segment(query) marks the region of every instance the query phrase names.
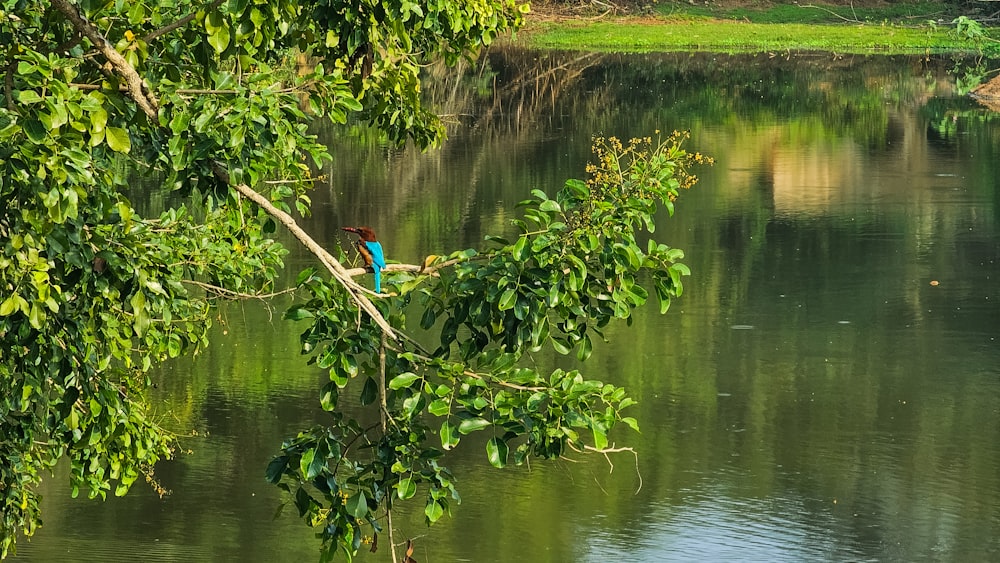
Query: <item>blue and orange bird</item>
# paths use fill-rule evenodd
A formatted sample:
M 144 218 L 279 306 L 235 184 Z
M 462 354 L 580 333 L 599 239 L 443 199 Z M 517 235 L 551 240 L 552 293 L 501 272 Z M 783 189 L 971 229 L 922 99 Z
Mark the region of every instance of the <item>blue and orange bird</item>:
M 342 230 L 356 234 L 359 236 L 356 246 L 366 265 L 371 268 L 374 274 L 374 292 L 381 293 L 380 283 L 381 279 L 381 270 L 386 267 L 383 249 L 381 245 L 377 240 L 374 231 L 368 227 L 342 227 Z

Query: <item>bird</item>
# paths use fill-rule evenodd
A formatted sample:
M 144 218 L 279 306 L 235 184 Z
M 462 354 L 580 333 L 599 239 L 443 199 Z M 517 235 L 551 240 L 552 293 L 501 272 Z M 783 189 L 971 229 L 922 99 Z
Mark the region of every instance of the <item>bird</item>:
M 375 233 L 371 228 L 363 226 L 364 227 L 341 227 L 344 231 L 356 234 L 360 237 L 356 242 L 356 246 L 366 265 L 371 268 L 374 274 L 374 291 L 381 294 L 381 270 L 386 267 L 383 249 L 380 243 L 377 241 Z

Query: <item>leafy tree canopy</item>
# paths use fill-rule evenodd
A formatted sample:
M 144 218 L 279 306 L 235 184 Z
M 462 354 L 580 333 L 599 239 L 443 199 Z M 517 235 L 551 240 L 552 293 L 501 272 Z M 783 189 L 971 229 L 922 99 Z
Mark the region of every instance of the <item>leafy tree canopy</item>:
M 453 478 L 439 460 L 468 433 L 488 430 L 487 460 L 496 466 L 561 455 L 569 448 L 609 451 L 608 431 L 617 423 L 637 425 L 620 411 L 633 402 L 619 387 L 585 379 L 577 372 L 538 373 L 521 362 L 522 355 L 545 346 L 586 359 L 608 321 L 626 318 L 655 291 L 663 311 L 681 290 L 681 251 L 636 236 L 654 227 L 654 213 L 694 180 L 685 169 L 704 158 L 683 151 L 678 137 L 623 146 L 615 140 L 600 141 L 588 181 L 570 181 L 553 199 L 537 190 L 526 205 L 517 240 L 492 239 L 489 250 L 462 250 L 417 266 L 389 265 L 389 294 L 376 297 L 350 279 L 352 274 L 296 224 L 291 212 L 308 213 L 311 172 L 330 157 L 308 130 L 312 120 L 363 120 L 396 141 L 431 147 L 444 133 L 437 117 L 421 106 L 419 67 L 429 60 L 457 61 L 520 25 L 528 7 L 513 0 L 412 1 L 179 0 L 154 4 L 104 0 L 0 0 L 3 91 L 0 121 L 0 546 L 6 556 L 19 532 L 29 536 L 40 523 L 36 487 L 44 471 L 65 456 L 70 461 L 73 495 L 123 495 L 140 476 L 155 484 L 153 465 L 173 453 L 175 438 L 153 420 L 144 397 L 151 365 L 205 347 L 213 300 L 271 292 L 285 250 L 270 237 L 279 224 L 315 253 L 319 267 L 298 276 L 308 298 L 285 316 L 305 322 L 301 351 L 331 376 L 320 397 L 330 420 L 287 441 L 265 472 L 268 479 L 287 490 L 300 515 L 318 529 L 325 555 L 356 553 L 364 539 L 387 529 L 392 544 L 391 506 L 424 490 L 427 521 L 438 520 L 458 497 Z M 129 184 L 137 175 L 155 179 L 185 199 L 156 217 L 143 217 L 129 198 Z M 362 402 L 379 412 L 380 424 L 366 428 L 337 409 L 338 397 L 355 386 Z M 404 311 L 414 298 L 422 305 L 419 326 L 438 335 L 434 346 L 409 338 Z M 297 57 L 314 63 L 296 69 Z

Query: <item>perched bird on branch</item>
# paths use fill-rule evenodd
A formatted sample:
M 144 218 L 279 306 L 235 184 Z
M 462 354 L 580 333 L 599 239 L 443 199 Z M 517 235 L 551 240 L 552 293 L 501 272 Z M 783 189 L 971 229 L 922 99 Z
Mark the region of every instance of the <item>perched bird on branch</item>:
M 380 283 L 381 279 L 381 270 L 386 267 L 386 264 L 383 251 L 381 244 L 377 241 L 374 231 L 368 227 L 342 227 L 342 230 L 356 234 L 359 236 L 356 246 L 366 265 L 371 268 L 374 274 L 374 292 L 381 293 Z

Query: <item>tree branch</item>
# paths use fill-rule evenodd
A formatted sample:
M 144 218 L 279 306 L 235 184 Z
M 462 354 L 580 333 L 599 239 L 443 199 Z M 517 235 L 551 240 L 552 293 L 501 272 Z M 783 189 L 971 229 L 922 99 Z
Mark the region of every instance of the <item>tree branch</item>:
M 156 122 L 158 115 L 158 102 L 137 72 L 125 59 L 105 38 L 96 27 L 87 20 L 74 5 L 67 0 L 51 0 L 51 4 L 64 15 L 74 28 L 91 41 L 98 50 L 125 81 L 129 95 L 152 122 Z
M 212 167 L 216 177 L 245 197 L 251 200 L 284 225 L 311 253 L 315 255 L 327 269 L 341 284 L 355 301 L 372 319 L 391 340 L 398 341 L 398 336 L 382 315 L 365 294 L 367 290 L 353 281 L 347 270 L 324 248 L 320 245 L 303 229 L 297 224 L 292 216 L 273 205 L 268 199 L 245 184 L 236 184 L 231 182 L 228 172 L 222 164 L 215 162 Z

